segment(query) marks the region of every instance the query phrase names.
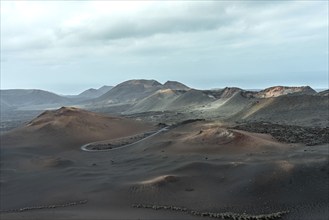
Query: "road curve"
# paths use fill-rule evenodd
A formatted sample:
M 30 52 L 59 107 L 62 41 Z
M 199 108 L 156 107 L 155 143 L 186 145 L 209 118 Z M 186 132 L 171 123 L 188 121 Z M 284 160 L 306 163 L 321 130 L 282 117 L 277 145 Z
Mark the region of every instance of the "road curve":
M 87 147 L 90 145 L 98 143 L 100 141 L 92 142 L 88 143 L 80 147 L 82 148 L 79 148 L 83 151 L 90 152 L 98 152 L 111 151 L 120 149 L 124 148 L 129 147 L 136 144 L 146 140 L 160 133 L 168 130 L 169 128 L 169 126 L 167 126 L 150 135 L 135 142 L 125 145 L 110 149 L 106 149 L 98 150 L 88 149 Z

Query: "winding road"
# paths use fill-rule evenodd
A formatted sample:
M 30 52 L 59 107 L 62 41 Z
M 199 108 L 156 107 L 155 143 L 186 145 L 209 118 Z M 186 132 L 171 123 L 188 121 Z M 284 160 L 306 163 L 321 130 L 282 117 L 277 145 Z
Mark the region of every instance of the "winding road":
M 79 148 L 83 151 L 90 152 L 98 152 L 111 151 L 124 148 L 129 147 L 136 144 L 146 140 L 154 136 L 159 134 L 160 133 L 168 130 L 170 126 L 168 126 L 161 129 L 160 129 L 154 133 L 143 138 L 135 142 L 125 145 L 117 147 L 110 149 L 88 149 L 88 146 L 95 144 L 96 144 L 101 141 L 99 141 L 88 143 L 80 147 L 82 148 Z

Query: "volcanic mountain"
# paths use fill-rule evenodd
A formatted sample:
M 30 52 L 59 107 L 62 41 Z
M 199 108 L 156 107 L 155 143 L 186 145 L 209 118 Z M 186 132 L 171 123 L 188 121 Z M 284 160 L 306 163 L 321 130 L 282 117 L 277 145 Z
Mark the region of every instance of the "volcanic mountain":
M 95 103 L 111 104 L 112 103 L 132 103 L 142 99 L 150 95 L 156 91 L 162 88 L 162 84 L 161 84 L 155 80 L 130 80 L 119 84 L 103 95 L 97 99 L 96 98 Z
M 165 88 L 175 90 L 187 90 L 191 89 L 187 86 L 179 82 L 175 81 L 168 81 L 164 83 L 163 86 Z
M 2 136 L 2 142 L 5 147 L 7 142 L 16 147 L 21 146 L 56 146 L 59 148 L 65 147 L 78 150 L 80 145 L 89 142 L 130 136 L 136 134 L 152 129 L 152 125 L 129 119 L 128 119 L 103 115 L 72 107 L 63 107 L 56 110 L 49 110 L 44 112 L 26 125 L 20 128 L 11 131 Z M 16 145 L 15 143 L 21 143 Z
M 127 111 L 125 113 L 145 112 L 154 111 L 173 111 L 177 110 L 180 111 L 188 109 L 197 108 L 201 105 L 207 104 L 212 102 L 216 99 L 208 95 L 201 90 L 197 90 L 193 89 L 185 90 L 162 89 L 157 91 L 149 96 L 139 101 L 134 105 Z
M 310 87 L 308 86 L 295 87 L 279 86 L 273 86 L 275 87 L 270 87 L 261 91 L 257 93 L 256 97 L 263 98 L 275 97 L 289 94 L 292 95 L 313 95 L 317 92 Z
M 83 92 L 76 96 L 76 98 L 86 98 L 90 99 L 99 97 L 109 91 L 114 87 L 112 86 L 103 86 L 98 89 L 91 88 L 87 90 L 83 91 Z
M 268 88 L 258 92 L 252 91 L 248 91 L 235 87 L 227 87 L 222 89 L 212 90 L 204 90 L 188 89 L 188 87 L 178 82 L 172 81 L 168 81 L 163 85 L 154 80 L 130 80 L 120 84 L 102 96 L 95 100 L 88 107 L 97 109 L 106 109 L 105 111 L 123 114 L 129 114 L 150 112 L 175 111 L 190 115 L 185 118 L 194 117 L 211 119 L 215 118 L 226 119 L 233 121 L 275 121 L 280 123 L 300 125 L 317 126 L 325 127 L 328 123 L 324 119 L 328 114 L 327 112 L 328 100 L 325 96 L 326 92 L 317 94 L 310 86 L 297 87 L 277 86 Z
M 305 126 L 317 126 L 324 127 L 329 126 L 328 117 L 328 107 L 329 103 L 328 96 L 308 95 L 301 95 L 295 96 L 285 95 L 283 96 L 275 97 L 251 101 L 248 106 L 247 106 L 236 115 L 235 114 L 236 119 L 251 121 L 267 121 L 279 123 L 300 125 Z
M 152 95 L 157 96 L 164 92 L 159 90 L 165 90 L 168 92 L 169 90 L 176 91 L 188 91 L 190 88 L 183 84 L 175 81 L 167 81 L 164 85 L 155 80 L 148 80 L 142 79 L 140 80 L 129 80 L 119 84 L 103 95 L 96 99 L 89 105 L 93 108 L 114 105 L 132 105 L 136 104 L 141 101 L 144 102 L 143 98 L 144 99 Z M 136 110 L 130 108 L 129 112 L 136 111 Z M 161 106 L 167 106 L 164 102 Z M 147 106 L 141 109 L 149 109 Z

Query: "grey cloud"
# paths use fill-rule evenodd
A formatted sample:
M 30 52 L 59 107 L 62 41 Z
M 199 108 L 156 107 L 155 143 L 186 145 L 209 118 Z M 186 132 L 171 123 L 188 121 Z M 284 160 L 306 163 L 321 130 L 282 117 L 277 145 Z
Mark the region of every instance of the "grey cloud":
M 211 40 L 211 34 L 215 34 L 219 44 L 243 45 L 240 43 L 245 41 L 244 45 L 248 45 L 249 38 L 264 40 L 264 39 L 271 40 L 271 33 L 282 35 L 299 36 L 303 28 L 299 27 L 296 33 L 296 21 L 292 21 L 291 25 L 295 25 L 293 29 L 284 24 L 290 17 L 277 18 L 281 11 L 285 11 L 293 10 L 294 7 L 282 10 L 279 6 L 284 7 L 290 4 L 278 2 L 271 3 L 257 2 L 246 2 L 201 2 L 203 3 L 195 2 L 178 5 L 178 7 L 166 7 L 152 11 L 146 11 L 146 13 L 129 16 L 124 14 L 120 17 L 111 17 L 111 15 L 101 16 L 95 15 L 82 24 L 68 27 L 59 25 L 54 27 L 50 27 L 52 35 L 46 36 L 27 36 L 23 34 L 17 41 L 10 39 L 5 44 L 4 49 L 37 49 L 53 47 L 77 47 L 94 45 L 97 46 L 105 44 L 115 46 L 116 41 L 124 39 L 141 40 L 149 38 L 155 35 L 167 35 L 169 40 L 175 35 L 182 36 L 182 33 L 190 33 L 189 37 L 198 38 L 197 33 Z M 268 11 L 276 13 L 276 17 L 270 18 L 264 12 Z M 275 4 L 274 10 L 268 7 Z M 209 32 L 209 36 L 204 35 L 205 32 Z M 263 29 L 257 30 L 260 26 Z M 127 46 L 131 46 L 128 41 Z
M 284 72 L 315 69 L 322 70 L 327 70 L 327 60 L 328 37 L 327 2 L 242 1 L 186 2 L 181 2 L 161 2 L 142 9 L 130 14 L 123 9 L 115 14 L 98 13 L 88 8 L 89 2 L 85 2 L 85 8 L 76 9 L 72 6 L 63 14 L 56 10 L 57 16 L 48 20 L 46 15 L 43 22 L 33 22 L 28 25 L 13 21 L 6 23 L 6 19 L 1 19 L 5 24 L 1 34 L 2 45 L 1 49 L 2 57 L 1 63 L 6 63 L 5 71 L 7 75 L 13 74 L 14 78 L 19 78 L 23 60 L 25 69 L 29 69 L 28 73 L 33 76 L 34 72 L 42 71 L 50 75 L 57 72 L 59 77 L 53 77 L 54 83 L 61 77 L 72 81 L 78 72 L 82 74 L 94 73 L 98 76 L 87 80 L 101 80 L 112 79 L 119 82 L 130 77 L 149 78 L 153 77 L 179 79 L 188 78 L 195 81 L 200 81 L 200 75 L 212 80 L 222 78 L 226 83 L 230 79 L 234 82 L 243 75 L 237 73 L 248 72 L 251 78 L 265 72 Z M 75 15 L 78 22 L 69 22 Z M 106 76 L 108 72 L 117 75 Z M 15 19 L 14 13 L 9 19 Z M 80 14 L 84 18 L 79 21 Z
M 76 44 L 81 45 L 86 44 L 90 45 L 95 44 L 111 44 L 114 40 L 127 39 L 137 39 L 148 38 L 157 35 L 172 35 L 184 33 L 200 33 L 218 30 L 217 37 L 222 42 L 235 40 L 238 42 L 244 41 L 250 37 L 254 38 L 262 38 L 270 41 L 274 34 L 279 35 L 283 38 L 287 34 L 287 39 L 292 36 L 299 37 L 303 30 L 309 28 L 298 26 L 299 22 L 294 20 L 288 25 L 289 17 L 280 17 L 280 8 L 269 10 L 266 8 L 261 8 L 264 11 L 274 12 L 276 17 L 271 18 L 265 15 L 257 16 L 261 6 L 273 5 L 273 3 L 259 4 L 257 8 L 250 8 L 250 3 L 241 5 L 237 4 L 220 4 L 217 2 L 211 2 L 207 4 L 193 4 L 183 10 L 178 10 L 172 9 L 173 12 L 166 14 L 166 10 L 158 15 L 152 14 L 138 15 L 138 17 L 122 17 L 119 19 L 113 19 L 106 17 L 99 17 L 90 21 L 84 25 L 79 27 L 60 29 L 58 38 L 69 46 Z M 227 11 L 235 10 L 238 12 L 232 14 Z M 289 8 L 282 11 L 289 11 Z M 263 29 L 257 30 L 260 26 Z M 280 5 L 276 2 L 275 5 Z
M 215 13 L 201 16 L 197 14 L 188 14 L 177 14 L 166 16 L 153 17 L 153 16 L 142 15 L 137 18 L 126 18 L 124 17 L 119 20 L 112 20 L 109 18 L 104 17 L 98 18 L 87 24 L 78 28 L 66 29 L 63 28 L 58 31 L 60 39 L 67 38 L 74 38 L 78 40 L 84 41 L 88 40 L 88 42 L 93 41 L 106 41 L 125 38 L 140 38 L 147 37 L 159 34 L 171 34 L 189 32 L 199 32 L 216 29 L 221 27 L 226 26 L 235 21 L 235 19 L 228 17 L 221 13 Z

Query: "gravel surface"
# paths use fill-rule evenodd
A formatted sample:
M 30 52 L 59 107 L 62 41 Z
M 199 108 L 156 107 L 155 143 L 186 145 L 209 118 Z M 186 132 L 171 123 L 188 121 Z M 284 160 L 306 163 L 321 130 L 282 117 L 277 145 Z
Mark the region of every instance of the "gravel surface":
M 329 127 L 322 128 L 318 127 L 306 127 L 291 125 L 285 125 L 275 124 L 263 122 L 256 122 L 252 123 L 247 123 L 238 125 L 233 127 L 235 129 L 242 130 L 259 133 L 263 133 L 270 134 L 279 141 L 289 143 L 303 143 L 309 146 L 319 145 L 322 144 L 329 143 Z

